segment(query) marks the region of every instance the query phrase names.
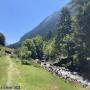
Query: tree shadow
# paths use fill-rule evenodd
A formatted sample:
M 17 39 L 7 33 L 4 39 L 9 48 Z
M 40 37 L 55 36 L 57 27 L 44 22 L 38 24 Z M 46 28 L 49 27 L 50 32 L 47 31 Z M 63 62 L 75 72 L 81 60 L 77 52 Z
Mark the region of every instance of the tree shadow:
M 90 81 L 90 61 L 88 60 L 82 60 L 79 64 L 73 65 L 69 65 L 72 63 L 67 59 L 63 59 L 57 63 L 53 64 L 55 66 L 64 66 L 70 70 L 72 72 L 76 72 L 81 76 L 82 76 L 84 80 Z
M 78 67 L 78 68 L 77 72 L 86 80 L 90 81 L 90 61 L 85 60 L 82 62 L 81 63 Z

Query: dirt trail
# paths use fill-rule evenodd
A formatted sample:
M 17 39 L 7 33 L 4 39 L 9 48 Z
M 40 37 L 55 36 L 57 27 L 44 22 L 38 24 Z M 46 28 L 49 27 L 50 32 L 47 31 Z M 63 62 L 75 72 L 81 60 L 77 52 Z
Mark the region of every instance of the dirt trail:
M 19 75 L 19 71 L 16 66 L 16 65 L 10 57 L 9 55 L 5 57 L 7 58 L 6 59 L 9 65 L 7 69 L 7 75 L 8 79 L 7 80 L 6 85 L 11 86 L 13 85 L 14 77 L 18 76 Z

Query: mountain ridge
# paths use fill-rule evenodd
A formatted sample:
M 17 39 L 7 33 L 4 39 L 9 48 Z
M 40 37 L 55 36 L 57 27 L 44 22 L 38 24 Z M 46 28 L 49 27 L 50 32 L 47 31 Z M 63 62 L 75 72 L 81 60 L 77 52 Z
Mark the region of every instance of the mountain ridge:
M 58 21 L 59 19 L 60 14 L 60 10 L 59 10 L 55 12 L 54 13 L 47 17 L 38 25 L 33 29 L 30 31 L 24 34 L 19 41 L 15 43 L 8 46 L 8 47 L 12 48 L 16 48 L 16 47 L 20 46 L 21 42 L 22 42 L 27 39 L 30 38 L 31 38 L 37 35 L 45 36 L 49 31 L 53 31 L 52 32 L 56 30 Z
M 42 22 L 29 32 L 25 34 L 21 37 L 20 41 L 22 41 L 28 38 L 30 38 L 37 35 L 38 34 L 43 36 L 44 35 L 49 31 L 54 31 L 56 29 L 59 16 L 60 11 L 57 11 L 55 12 L 51 15 L 45 18 Z

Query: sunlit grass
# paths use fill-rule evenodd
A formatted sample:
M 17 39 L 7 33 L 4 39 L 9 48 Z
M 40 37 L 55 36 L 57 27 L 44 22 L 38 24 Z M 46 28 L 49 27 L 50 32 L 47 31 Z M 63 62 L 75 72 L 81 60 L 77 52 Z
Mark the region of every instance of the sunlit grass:
M 7 80 L 7 72 L 8 62 L 6 62 L 6 58 L 4 57 L 0 57 L 0 85 L 5 85 L 5 84 Z
M 42 68 L 33 66 L 33 65 L 28 66 L 26 65 L 22 65 L 19 61 L 17 62 L 18 61 L 14 59 L 10 59 L 13 64 L 13 68 L 12 69 L 14 70 L 11 70 L 13 74 L 11 74 L 12 76 L 10 77 L 14 77 L 12 79 L 12 85 L 14 86 L 18 86 L 16 85 L 20 86 L 21 90 L 85 90 L 85 89 L 81 87 L 74 84 L 68 83 L 67 83 L 62 79 L 60 79 L 60 78 L 56 76 L 51 74 Z M 1 58 L 0 59 L 0 85 L 5 84 L 6 84 L 7 76 L 7 68 L 9 64 L 8 60 L 6 59 L 8 58 L 3 57 Z

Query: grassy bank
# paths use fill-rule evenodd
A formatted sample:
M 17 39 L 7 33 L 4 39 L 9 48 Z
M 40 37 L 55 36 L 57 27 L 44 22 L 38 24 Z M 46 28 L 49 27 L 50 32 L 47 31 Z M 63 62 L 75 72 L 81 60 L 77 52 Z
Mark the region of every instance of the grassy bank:
M 14 59 L 12 59 L 9 57 L 2 57 L 4 58 L 0 58 L 0 85 L 2 85 L 2 83 L 6 85 L 7 84 L 13 86 L 18 86 L 16 85 L 20 86 L 21 90 L 85 90 L 85 89 L 81 87 L 74 84 L 68 83 L 67 83 L 62 79 L 59 78 L 54 75 L 51 74 L 45 70 L 44 69 L 35 67 L 32 64 L 31 66 L 21 65 L 19 61 L 18 62 Z M 4 77 L 4 81 L 3 79 Z M 8 75 L 10 76 L 7 76 Z

